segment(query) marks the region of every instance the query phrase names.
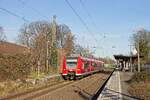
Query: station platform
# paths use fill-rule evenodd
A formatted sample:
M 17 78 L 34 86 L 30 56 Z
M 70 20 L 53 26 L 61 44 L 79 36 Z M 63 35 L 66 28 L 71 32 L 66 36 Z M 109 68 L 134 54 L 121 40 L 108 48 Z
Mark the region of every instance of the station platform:
M 101 94 L 99 96 L 97 100 L 113 100 L 111 99 L 116 100 L 122 100 L 122 95 L 118 94 L 121 93 L 121 85 L 120 76 L 120 72 L 119 71 L 115 71 L 110 78 L 107 83 Z
M 127 83 L 128 80 L 130 80 L 133 74 L 134 73 L 128 72 L 114 71 L 112 75 L 105 86 L 98 98 L 97 100 L 140 100 L 138 99 L 137 99 L 128 93 L 128 89 L 129 85 Z

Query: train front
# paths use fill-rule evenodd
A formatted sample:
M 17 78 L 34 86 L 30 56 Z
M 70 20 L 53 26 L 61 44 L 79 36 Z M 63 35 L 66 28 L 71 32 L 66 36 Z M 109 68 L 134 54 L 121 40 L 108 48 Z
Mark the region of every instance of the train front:
M 72 80 L 76 78 L 76 70 L 78 62 L 78 57 L 66 57 L 68 58 L 64 58 L 63 65 L 63 69 L 62 74 L 63 78 L 67 80 L 68 79 Z

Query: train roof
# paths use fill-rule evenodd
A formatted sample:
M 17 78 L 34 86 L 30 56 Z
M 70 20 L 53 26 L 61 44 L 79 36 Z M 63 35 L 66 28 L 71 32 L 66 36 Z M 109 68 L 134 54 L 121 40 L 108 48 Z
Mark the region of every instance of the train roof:
M 94 62 L 94 61 L 102 63 L 105 63 L 102 61 L 98 60 L 94 58 L 81 57 L 81 59 L 85 60 L 86 61 L 90 61 Z
M 79 54 L 70 54 L 72 55 L 65 57 L 68 59 L 78 59 L 79 57 L 83 60 L 87 61 L 91 61 L 94 62 L 95 61 L 100 63 L 104 63 L 104 62 L 95 58 L 86 57 L 82 56 Z

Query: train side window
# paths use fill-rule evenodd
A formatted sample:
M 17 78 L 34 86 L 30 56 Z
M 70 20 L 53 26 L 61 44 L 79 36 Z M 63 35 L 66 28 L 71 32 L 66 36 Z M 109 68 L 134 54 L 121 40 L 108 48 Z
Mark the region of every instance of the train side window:
M 98 67 L 101 65 L 98 63 L 97 66 Z
M 85 66 L 84 63 L 82 63 L 82 67 L 84 70 Z
M 95 63 L 93 62 L 91 62 L 91 66 L 95 66 Z
M 89 63 L 87 62 L 85 62 L 84 65 L 85 68 L 89 67 Z
M 97 67 L 97 65 L 98 64 L 94 63 L 94 67 Z

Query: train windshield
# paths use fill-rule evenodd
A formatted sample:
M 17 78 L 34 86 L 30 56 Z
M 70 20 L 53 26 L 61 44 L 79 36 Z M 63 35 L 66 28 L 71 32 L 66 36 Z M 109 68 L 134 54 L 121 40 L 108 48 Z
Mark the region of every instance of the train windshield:
M 72 68 L 76 67 L 77 65 L 77 59 L 67 59 L 67 67 Z

